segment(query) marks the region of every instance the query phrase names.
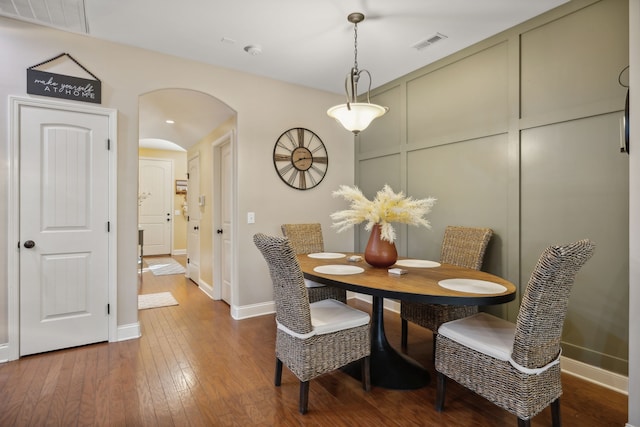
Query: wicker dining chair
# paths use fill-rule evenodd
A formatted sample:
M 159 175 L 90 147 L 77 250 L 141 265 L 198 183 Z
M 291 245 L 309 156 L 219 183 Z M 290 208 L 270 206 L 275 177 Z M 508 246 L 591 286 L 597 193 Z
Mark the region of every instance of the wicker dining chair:
M 296 254 L 305 254 L 323 252 L 324 248 L 323 238 L 321 224 L 317 223 L 311 223 L 307 224 L 283 224 L 281 228 L 283 235 L 288 238 Z M 328 286 L 306 279 L 305 283 L 309 297 L 311 303 L 325 299 L 334 299 L 346 303 L 346 290 L 332 286 Z
M 283 364 L 300 380 L 299 405 L 299 413 L 304 414 L 308 411 L 309 381 L 321 375 L 338 369 L 352 362 L 361 361 L 363 389 L 370 391 L 370 318 L 369 314 L 332 299 L 327 299 L 310 304 L 305 287 L 302 273 L 294 251 L 287 238 L 270 236 L 259 233 L 253 236 L 254 242 L 267 262 L 274 289 L 277 328 L 276 337 L 276 355 L 275 386 L 281 386 Z
M 455 226 L 447 226 L 445 230 L 442 244 L 440 262 L 480 270 L 488 243 L 492 236 L 492 229 L 486 228 Z M 439 326 L 443 323 L 472 315 L 478 312 L 478 306 L 462 306 L 420 303 L 401 301 L 401 348 L 406 351 L 408 338 L 408 321 L 412 322 L 429 329 L 433 332 L 433 353 L 435 356 L 435 349 L 436 337 Z
M 560 427 L 560 399 L 562 392 L 559 360 L 561 352 L 560 341 L 571 288 L 579 270 L 593 254 L 595 245 L 586 239 L 564 246 L 551 246 L 542 253 L 532 273 L 523 296 L 517 319 L 515 324 L 488 314 L 482 313 L 443 324 L 440 328 L 437 338 L 436 356 L 437 386 L 436 409 L 442 412 L 444 405 L 446 378 L 450 378 L 518 417 L 518 426 L 529 426 L 532 417 L 551 404 L 553 427 Z

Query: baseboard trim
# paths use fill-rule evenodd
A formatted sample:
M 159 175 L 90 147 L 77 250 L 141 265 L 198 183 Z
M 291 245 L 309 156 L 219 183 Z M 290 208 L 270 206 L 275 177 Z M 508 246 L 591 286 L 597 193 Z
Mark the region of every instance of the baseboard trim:
M 140 323 L 136 322 L 128 325 L 124 325 L 118 326 L 116 342 L 119 341 L 125 341 L 140 338 L 141 335 L 140 330 Z M 0 363 L 4 363 L 9 362 L 9 344 L 0 344 Z
M 185 255 L 187 254 L 187 250 L 185 249 L 176 249 L 172 251 L 172 255 Z
M 230 312 L 233 319 L 240 320 L 275 313 L 275 302 L 273 301 L 268 302 L 243 306 L 231 306 Z M 367 301 L 366 296 L 362 296 L 358 294 L 350 292 L 347 292 L 347 298 L 358 298 L 371 303 L 371 298 L 370 295 Z M 385 308 L 387 308 L 387 300 L 385 300 Z M 399 304 L 396 303 L 398 307 L 396 311 L 399 312 Z M 203 291 L 208 294 L 204 288 Z
M 5 363 L 9 361 L 9 345 L 7 344 L 1 344 L 0 347 L 0 363 Z
M 232 306 L 230 311 L 233 319 L 240 320 L 275 313 L 275 304 L 274 300 L 269 302 L 256 304 L 243 306 Z M 347 298 L 359 297 L 359 294 L 348 292 L 347 294 Z M 371 303 L 371 298 L 370 296 L 368 302 Z M 386 300 L 385 301 L 385 308 L 387 307 Z M 367 300 L 363 298 L 365 301 Z
M 204 293 L 210 298 L 214 300 L 215 300 L 213 286 L 209 285 L 209 284 L 202 280 L 199 280 L 198 285 L 199 289 Z
M 138 339 L 141 335 L 141 330 L 139 322 L 130 324 L 118 326 L 117 329 L 117 336 L 115 342 L 124 341 L 132 339 Z M 9 356 L 9 343 L 0 344 L 0 363 L 5 363 L 10 361 Z
M 244 319 L 275 313 L 275 302 L 271 301 L 271 302 L 249 305 L 240 307 L 236 306 L 231 306 L 231 315 L 233 319 L 239 320 Z
M 130 323 L 132 324 L 122 325 L 118 326 L 117 333 L 117 341 L 124 341 L 133 339 L 137 339 L 141 337 L 141 333 L 140 322 Z
M 587 364 L 586 363 L 571 359 L 561 356 L 561 368 L 563 372 L 583 379 L 601 386 L 623 394 L 628 395 L 628 377 Z
M 385 298 L 383 301 L 384 309 L 397 313 L 400 313 L 400 305 L 399 301 Z M 372 296 L 363 294 L 353 293 L 348 293 L 347 296 L 348 299 L 353 298 L 372 304 L 373 300 Z

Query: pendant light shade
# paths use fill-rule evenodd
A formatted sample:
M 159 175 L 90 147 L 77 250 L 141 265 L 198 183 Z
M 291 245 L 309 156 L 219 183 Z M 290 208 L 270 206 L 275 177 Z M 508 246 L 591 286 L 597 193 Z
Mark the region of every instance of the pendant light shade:
M 387 108 L 375 104 L 367 103 L 351 103 L 345 104 L 337 105 L 328 109 L 327 114 L 331 117 L 335 118 L 344 128 L 356 134 L 367 128 L 374 119 L 383 115 L 387 112 Z
M 337 105 L 328 109 L 327 114 L 335 119 L 346 129 L 352 132 L 356 135 L 361 131 L 367 128 L 374 119 L 383 115 L 388 111 L 388 107 L 372 104 L 370 100 L 371 74 L 366 70 L 358 70 L 357 55 L 357 23 L 364 21 L 364 15 L 360 13 L 353 13 L 348 16 L 348 21 L 354 24 L 354 66 L 345 79 L 345 89 L 347 100 L 346 104 Z M 357 86 L 362 73 L 366 73 L 369 79 L 369 84 L 366 96 L 368 102 L 357 102 Z

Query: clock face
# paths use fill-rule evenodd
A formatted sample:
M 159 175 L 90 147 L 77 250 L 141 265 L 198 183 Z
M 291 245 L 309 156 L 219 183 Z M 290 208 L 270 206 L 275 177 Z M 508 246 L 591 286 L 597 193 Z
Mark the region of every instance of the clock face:
M 290 187 L 301 190 L 308 190 L 318 185 L 323 179 L 326 174 L 328 166 L 328 158 L 326 149 L 320 138 L 313 132 L 304 128 L 293 128 L 286 131 L 278 138 L 274 147 L 273 158 L 275 169 L 282 180 Z

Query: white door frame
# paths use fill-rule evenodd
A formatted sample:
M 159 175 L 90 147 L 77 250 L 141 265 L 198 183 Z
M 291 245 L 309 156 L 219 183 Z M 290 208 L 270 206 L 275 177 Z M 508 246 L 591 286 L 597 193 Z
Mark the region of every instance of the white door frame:
M 109 322 L 109 342 L 117 341 L 117 220 L 117 110 L 93 106 L 44 99 L 9 96 L 10 112 L 10 138 L 8 150 L 9 165 L 8 188 L 8 276 L 8 347 L 7 352 L 8 360 L 15 360 L 19 358 L 20 327 L 19 320 L 19 308 L 20 298 L 19 291 L 20 279 L 19 275 L 20 259 L 18 247 L 20 211 L 19 207 L 20 185 L 19 175 L 20 157 L 20 109 L 24 106 L 39 108 L 63 110 L 67 111 L 105 116 L 109 118 L 109 138 L 110 142 L 109 169 L 109 212 L 110 232 L 108 237 L 109 241 L 108 279 L 110 311 Z
M 214 275 L 213 298 L 219 301 L 222 297 L 221 287 L 222 277 L 222 273 L 220 257 L 218 255 L 222 249 L 222 240 L 218 238 L 216 229 L 220 228 L 221 218 L 221 181 L 218 174 L 220 170 L 220 146 L 228 141 L 230 146 L 232 160 L 231 161 L 231 217 L 234 219 L 231 225 L 231 242 L 232 246 L 231 275 L 231 315 L 234 319 L 238 319 L 238 314 L 237 297 L 238 293 L 237 284 L 238 247 L 236 239 L 238 234 L 237 231 L 238 224 L 237 207 L 237 153 L 235 133 L 232 129 L 212 143 L 212 169 L 214 172 L 212 176 L 213 210 L 212 243 L 213 241 L 213 269 Z

